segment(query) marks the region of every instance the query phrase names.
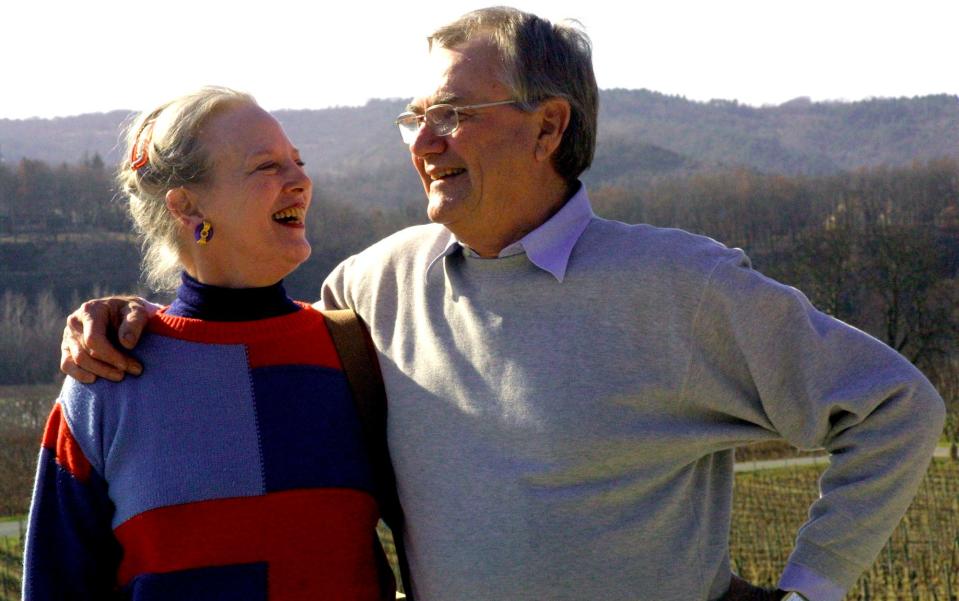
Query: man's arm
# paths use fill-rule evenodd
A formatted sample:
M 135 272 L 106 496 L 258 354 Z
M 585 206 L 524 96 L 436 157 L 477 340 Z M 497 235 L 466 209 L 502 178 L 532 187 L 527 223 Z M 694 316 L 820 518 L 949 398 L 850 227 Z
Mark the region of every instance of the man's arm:
M 347 278 L 355 259 L 355 255 L 343 261 L 334 268 L 322 284 L 321 298 L 314 306 L 318 308 L 330 310 L 341 309 L 358 309 L 349 297 L 349 288 Z
M 873 561 L 911 502 L 931 458 L 944 418 L 944 404 L 925 376 L 889 346 L 814 309 L 798 291 L 774 282 L 751 270 L 743 255 L 726 257 L 717 264 L 702 298 L 693 331 L 694 347 L 684 395 L 709 407 L 743 435 L 742 443 L 757 439 L 751 430 L 758 425 L 766 438 L 777 435 L 800 448 L 825 448 L 830 454 L 830 464 L 820 481 L 821 497 L 811 506 L 809 519 L 801 529 L 779 587 L 803 593 L 812 600 L 838 600 Z
M 142 366 L 137 360 L 121 351 L 117 344 L 128 350 L 135 347 L 149 319 L 155 314 L 159 307 L 141 298 L 128 296 L 96 299 L 85 302 L 67 318 L 61 345 L 61 371 L 83 383 L 92 383 L 98 377 L 120 382 L 126 373 L 136 375 L 142 373 Z

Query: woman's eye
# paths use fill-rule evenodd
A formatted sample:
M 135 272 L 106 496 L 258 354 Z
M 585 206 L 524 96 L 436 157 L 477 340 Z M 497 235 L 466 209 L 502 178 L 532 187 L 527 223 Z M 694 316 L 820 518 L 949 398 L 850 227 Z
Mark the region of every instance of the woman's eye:
M 305 166 L 305 162 L 302 160 L 299 159 L 295 161 L 296 163 L 299 167 L 303 167 Z
M 257 170 L 265 170 L 276 169 L 278 165 L 277 164 L 276 162 L 268 162 L 263 164 L 262 164 L 257 167 Z

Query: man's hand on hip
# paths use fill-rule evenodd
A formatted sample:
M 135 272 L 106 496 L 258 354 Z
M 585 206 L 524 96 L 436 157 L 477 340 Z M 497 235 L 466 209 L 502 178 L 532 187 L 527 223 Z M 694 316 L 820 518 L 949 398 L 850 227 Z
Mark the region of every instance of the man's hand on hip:
M 736 575 L 732 574 L 729 590 L 719 601 L 779 601 L 784 596 L 784 592 L 776 589 L 768 589 L 755 586 Z
M 118 382 L 128 373 L 135 375 L 142 373 L 142 364 L 120 351 L 117 342 L 128 350 L 135 347 L 149 318 L 160 308 L 141 298 L 128 296 L 96 299 L 85 302 L 78 309 L 68 316 L 61 345 L 61 371 L 83 383 L 93 383 L 98 376 Z

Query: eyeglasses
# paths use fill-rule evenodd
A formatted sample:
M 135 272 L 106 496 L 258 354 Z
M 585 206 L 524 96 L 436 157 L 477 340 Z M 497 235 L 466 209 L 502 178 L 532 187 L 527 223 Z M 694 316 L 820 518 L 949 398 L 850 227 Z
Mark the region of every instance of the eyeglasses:
M 459 115 L 460 111 L 491 107 L 515 103 L 517 100 L 504 100 L 495 102 L 462 106 L 455 106 L 448 104 L 439 104 L 428 107 L 423 114 L 404 112 L 397 117 L 394 122 L 399 128 L 404 143 L 413 144 L 423 123 L 437 136 L 447 136 L 456 132 L 460 124 Z

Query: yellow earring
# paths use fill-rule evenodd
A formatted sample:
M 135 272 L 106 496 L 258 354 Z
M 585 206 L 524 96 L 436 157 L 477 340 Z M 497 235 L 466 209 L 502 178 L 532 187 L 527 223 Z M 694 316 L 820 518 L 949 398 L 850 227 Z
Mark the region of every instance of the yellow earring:
M 197 245 L 205 245 L 212 239 L 213 233 L 213 227 L 211 223 L 205 220 L 196 226 L 194 234 Z

